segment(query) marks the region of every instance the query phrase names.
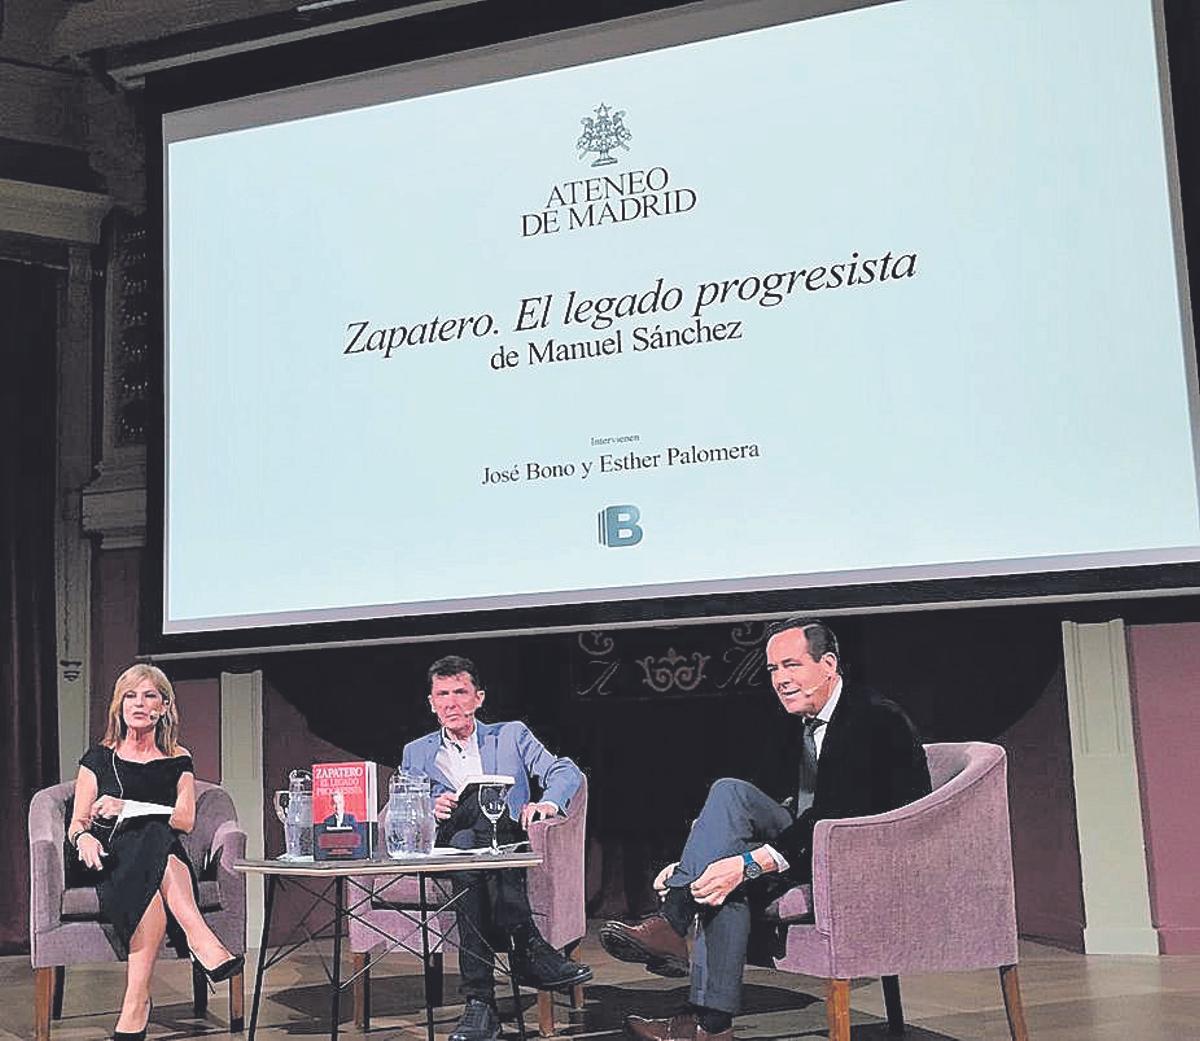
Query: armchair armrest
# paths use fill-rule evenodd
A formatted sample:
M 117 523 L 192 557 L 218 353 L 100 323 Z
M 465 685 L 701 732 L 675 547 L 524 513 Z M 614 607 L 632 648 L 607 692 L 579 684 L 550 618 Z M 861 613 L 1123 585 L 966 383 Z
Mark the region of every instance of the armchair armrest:
M 947 785 L 907 806 L 875 816 L 819 821 L 813 832 L 813 897 L 816 928 L 830 938 L 838 976 L 858 976 L 857 966 L 889 966 L 891 972 L 938 971 L 955 968 L 990 967 L 1016 960 L 1016 933 L 1005 771 L 1002 760 L 991 769 Z
M 209 849 L 206 855 L 206 863 L 212 865 L 215 857 L 219 872 L 231 872 L 244 879 L 240 872 L 233 872 L 233 864 L 237 861 L 245 858 L 247 835 L 236 820 L 228 820 L 219 825 L 213 835 Z
M 542 856 L 542 864 L 528 870 L 527 887 L 531 909 L 543 934 L 553 947 L 561 948 L 579 939 L 586 929 L 584 906 L 584 853 L 586 818 L 586 803 L 564 815 L 533 822 L 528 831 L 531 851 Z
M 227 893 L 233 906 L 245 905 L 246 875 L 233 869 L 234 862 L 245 858 L 247 841 L 247 834 L 235 820 L 227 820 L 219 825 L 213 835 L 206 862 L 210 868 L 215 864 L 215 875 L 221 889 L 223 904 Z
M 31 959 L 34 967 L 44 967 L 39 962 L 39 936 L 60 925 L 61 904 L 65 883 L 64 845 L 66 828 L 65 801 L 71 786 L 63 784 L 35 793 L 29 807 L 28 823 L 30 862 L 30 923 Z
M 218 883 L 221 896 L 221 910 L 217 918 L 209 922 L 233 954 L 245 953 L 247 883 L 245 874 L 234 870 L 233 864 L 246 856 L 247 834 L 234 818 L 228 818 L 217 824 L 203 856 L 204 870 L 212 873 Z
M 550 818 L 543 818 L 533 822 L 527 832 L 532 852 L 537 853 L 545 858 L 549 849 L 558 849 L 562 841 L 570 836 L 571 832 L 572 817 L 569 812 Z
M 60 924 L 61 905 L 65 882 L 65 868 L 62 845 L 44 838 L 39 838 L 30 843 L 30 875 L 31 889 L 30 922 L 31 956 L 34 967 L 40 967 L 37 961 L 39 935 L 48 931 Z

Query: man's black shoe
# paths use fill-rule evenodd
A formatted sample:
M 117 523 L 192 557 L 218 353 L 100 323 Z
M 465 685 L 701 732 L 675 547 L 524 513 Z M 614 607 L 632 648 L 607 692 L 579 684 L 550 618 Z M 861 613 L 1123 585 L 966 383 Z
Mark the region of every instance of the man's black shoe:
M 487 1002 L 476 998 L 468 998 L 464 1011 L 456 1027 L 450 1035 L 449 1041 L 496 1041 L 499 1033 L 500 1022 L 495 1008 Z
M 516 947 L 511 956 L 511 968 L 518 982 L 522 985 L 539 989 L 553 989 L 579 985 L 592 980 L 593 973 L 590 967 L 569 959 L 552 947 L 539 935 L 535 933 Z

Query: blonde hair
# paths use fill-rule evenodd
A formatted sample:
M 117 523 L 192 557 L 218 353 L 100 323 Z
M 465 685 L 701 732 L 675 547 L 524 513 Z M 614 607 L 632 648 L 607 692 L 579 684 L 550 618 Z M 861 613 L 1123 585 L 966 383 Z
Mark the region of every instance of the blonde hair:
M 163 698 L 164 709 L 156 724 L 155 741 L 158 748 L 167 756 L 177 755 L 179 719 L 176 700 L 172 685 L 162 670 L 151 664 L 138 663 L 125 670 L 116 680 L 108 714 L 107 730 L 102 744 L 113 749 L 125 736 L 127 729 L 123 716 L 122 708 L 124 695 L 144 680 L 150 680 Z

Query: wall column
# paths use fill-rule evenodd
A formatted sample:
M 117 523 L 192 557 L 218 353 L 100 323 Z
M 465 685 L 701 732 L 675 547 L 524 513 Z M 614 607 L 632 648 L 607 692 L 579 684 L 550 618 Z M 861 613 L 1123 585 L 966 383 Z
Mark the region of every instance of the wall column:
M 77 761 L 89 746 L 89 696 L 91 625 L 92 545 L 82 528 L 82 491 L 92 475 L 92 306 L 91 302 L 92 250 L 89 245 L 71 244 L 68 250 L 68 272 L 59 315 L 58 354 L 58 452 L 55 533 L 56 546 L 57 682 L 60 777 L 66 781 L 77 772 Z
M 233 799 L 241 826 L 247 834 L 246 858 L 261 859 L 264 855 L 264 825 L 262 672 L 255 671 L 246 673 L 220 673 L 221 783 Z M 247 885 L 247 948 L 260 941 L 263 918 L 263 881 L 260 875 L 246 875 Z
M 1118 620 L 1097 624 L 1062 623 L 1085 916 L 1084 945 L 1087 954 L 1158 954 L 1158 938 L 1151 919 L 1148 873 L 1133 730 L 1130 686 L 1124 622 Z

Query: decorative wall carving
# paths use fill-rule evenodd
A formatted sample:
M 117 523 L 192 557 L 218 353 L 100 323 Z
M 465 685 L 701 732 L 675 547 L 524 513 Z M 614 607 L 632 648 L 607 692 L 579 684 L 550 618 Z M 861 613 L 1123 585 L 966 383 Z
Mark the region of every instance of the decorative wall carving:
M 146 441 L 150 384 L 149 359 L 150 327 L 150 280 L 146 222 L 144 218 L 121 214 L 115 219 L 108 272 L 112 312 L 108 317 L 113 345 L 111 363 L 113 444 L 118 447 L 144 446 Z
M 767 624 L 760 622 L 741 622 L 733 625 L 581 632 L 575 637 L 571 664 L 574 692 L 580 698 L 633 700 L 659 698 L 712 696 L 765 687 L 764 637 Z
M 652 654 L 636 660 L 644 674 L 643 683 L 654 692 L 663 694 L 672 692 L 691 693 L 699 687 L 704 678 L 705 667 L 711 656 L 695 651 L 689 656 L 679 655 L 673 646 L 668 648 L 666 654 L 656 658 Z
M 101 458 L 96 479 L 85 489 L 83 509 L 84 527 L 89 532 L 100 535 L 102 548 L 121 548 L 144 545 L 146 518 L 146 443 L 149 411 L 152 334 L 150 298 L 151 288 L 146 220 L 125 211 L 115 210 L 105 225 L 104 262 L 99 273 L 102 283 L 104 307 L 103 338 L 104 365 Z
M 140 213 L 146 209 L 146 150 L 143 122 L 144 99 L 140 93 L 112 91 L 95 79 L 88 79 L 85 92 L 87 147 L 92 168 L 103 178 L 109 195 L 115 204 Z

